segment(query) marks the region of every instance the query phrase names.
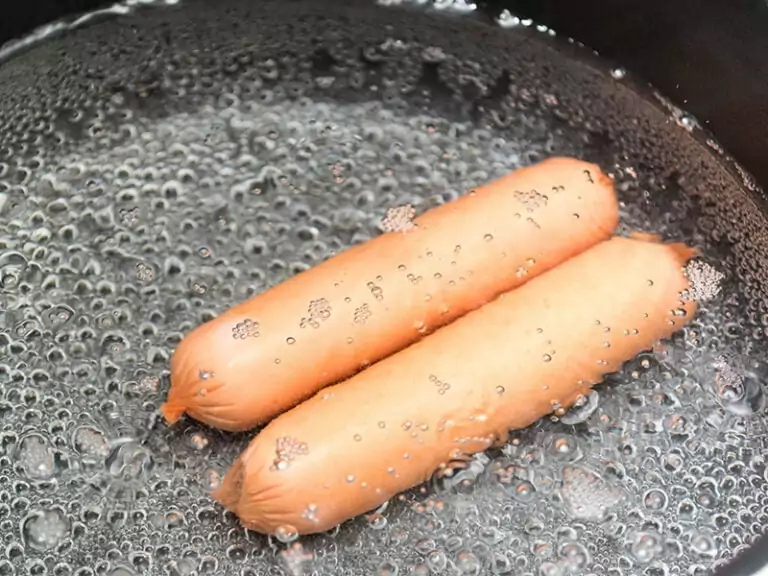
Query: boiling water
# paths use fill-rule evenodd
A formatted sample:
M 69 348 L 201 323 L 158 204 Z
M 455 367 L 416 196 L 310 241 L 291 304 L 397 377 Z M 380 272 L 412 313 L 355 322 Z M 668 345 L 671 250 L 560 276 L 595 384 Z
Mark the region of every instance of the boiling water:
M 649 92 L 639 97 L 623 70 L 602 67 L 566 41 L 555 44 L 548 32 L 525 27 L 507 13 L 493 26 L 453 12 L 350 3 L 341 15 L 320 3 L 226 4 L 213 9 L 196 2 L 126 14 L 10 54 L 0 72 L 0 575 L 241 574 L 382 574 L 601 574 L 697 574 L 743 550 L 768 524 L 768 431 L 762 415 L 767 321 L 765 220 L 750 193 L 751 181 L 688 116 Z M 546 419 L 514 436 L 505 448 L 477 456 L 464 471 L 421 487 L 332 533 L 288 542 L 247 532 L 208 497 L 250 436 L 219 433 L 188 420 L 168 429 L 156 415 L 168 387 L 168 358 L 184 333 L 230 306 L 379 232 L 387 209 L 409 203 L 420 212 L 510 171 L 555 153 L 595 160 L 615 176 L 622 202 L 623 231 L 638 228 L 693 243 L 716 268 L 700 268 L 697 285 L 711 300 L 685 332 L 634 360 L 560 420 Z M 515 387 L 513 374 L 498 386 Z

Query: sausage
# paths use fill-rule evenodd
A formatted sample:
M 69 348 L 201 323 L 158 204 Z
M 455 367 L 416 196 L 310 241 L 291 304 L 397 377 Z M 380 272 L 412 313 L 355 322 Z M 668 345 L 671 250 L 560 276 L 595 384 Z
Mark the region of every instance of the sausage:
M 171 387 L 161 411 L 170 424 L 185 413 L 206 424 L 229 431 L 244 431 L 262 424 L 320 390 L 401 349 L 430 332 L 609 237 L 618 225 L 618 205 L 612 181 L 597 166 L 571 158 L 553 158 L 514 172 L 446 204 L 434 208 L 412 221 L 406 209 L 389 214 L 386 224 L 399 228 L 356 246 L 232 308 L 188 334 L 174 352 L 171 362 Z
M 683 326 L 696 313 L 696 301 L 685 294 L 689 287 L 683 265 L 695 252 L 683 244 L 662 244 L 651 239 L 615 237 L 594 247 L 382 361 L 339 384 L 324 389 L 306 402 L 274 419 L 254 438 L 227 473 L 214 498 L 239 517 L 245 528 L 268 534 L 305 534 L 325 531 L 379 506 L 397 494 L 423 483 L 435 472 L 458 464 L 470 455 L 506 441 L 508 430 L 526 427 L 547 413 L 561 414 L 608 373 L 619 370 L 623 363 Z

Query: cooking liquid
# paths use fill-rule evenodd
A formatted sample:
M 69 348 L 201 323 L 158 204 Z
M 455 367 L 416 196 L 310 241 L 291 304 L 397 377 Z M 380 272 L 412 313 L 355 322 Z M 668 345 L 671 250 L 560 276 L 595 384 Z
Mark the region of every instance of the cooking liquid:
M 768 525 L 768 428 L 764 419 L 766 300 L 766 220 L 747 190 L 754 185 L 691 118 L 651 92 L 636 93 L 625 70 L 604 67 L 567 43 L 505 14 L 491 27 L 455 15 L 473 8 L 465 3 L 431 7 L 347 8 L 342 16 L 322 3 L 231 2 L 121 10 L 127 14 L 9 53 L 0 69 L 0 536 L 0 575 L 263 574 L 596 574 L 609 576 L 699 574 L 743 549 Z M 465 469 L 435 480 L 328 534 L 293 541 L 289 533 L 270 539 L 246 532 L 208 497 L 252 434 L 228 435 L 187 420 L 167 429 L 156 415 L 168 386 L 168 358 L 184 334 L 227 308 L 352 245 L 380 234 L 388 209 L 411 204 L 417 213 L 549 155 L 570 155 L 598 162 L 615 177 L 622 204 L 622 232 L 638 229 L 696 245 L 713 266 L 700 269 L 697 286 L 709 299 L 688 329 L 629 363 L 570 411 L 513 434 L 507 447 L 475 456 Z M 498 393 L 515 390 L 511 373 Z

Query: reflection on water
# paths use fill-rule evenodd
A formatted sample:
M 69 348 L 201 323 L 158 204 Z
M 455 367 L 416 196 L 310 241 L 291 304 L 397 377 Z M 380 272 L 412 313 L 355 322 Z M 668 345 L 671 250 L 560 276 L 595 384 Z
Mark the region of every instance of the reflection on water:
M 757 414 L 763 410 L 765 313 L 763 253 L 754 245 L 765 223 L 691 128 L 670 121 L 670 111 L 647 104 L 623 86 L 626 72 L 596 71 L 547 47 L 551 37 L 518 25 L 485 37 L 451 33 L 463 21 L 389 9 L 373 21 L 368 12 L 347 11 L 352 26 L 325 7 L 272 6 L 258 12 L 234 1 L 213 10 L 200 3 L 143 11 L 83 28 L 70 37 L 53 38 L 0 66 L 0 532 L 4 536 L 0 574 L 243 574 L 640 574 L 697 574 L 751 542 L 767 523 L 766 426 Z M 435 481 L 332 533 L 285 545 L 244 531 L 208 497 L 250 435 L 227 435 L 187 421 L 168 430 L 155 413 L 168 387 L 167 361 L 183 334 L 229 307 L 351 245 L 379 234 L 382 218 L 396 219 L 391 208 L 408 205 L 419 211 L 454 198 L 470 188 L 553 153 L 596 160 L 617 178 L 625 231 L 638 227 L 698 245 L 725 273 L 725 287 L 685 332 L 636 359 L 571 411 L 513 435 L 506 447 L 477 456 L 460 471 Z M 514 393 L 513 373 L 498 393 Z

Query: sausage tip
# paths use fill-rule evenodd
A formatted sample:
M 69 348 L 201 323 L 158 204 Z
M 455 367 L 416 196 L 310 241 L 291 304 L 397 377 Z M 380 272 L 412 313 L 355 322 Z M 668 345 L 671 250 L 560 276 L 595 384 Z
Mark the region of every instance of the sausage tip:
M 675 254 L 683 264 L 692 258 L 701 255 L 699 250 L 684 243 L 678 243 L 665 243 L 665 246 Z M 638 231 L 632 231 L 627 235 L 632 239 L 644 242 L 661 244 L 664 243 L 660 235 Z
M 681 264 L 685 264 L 691 259 L 701 255 L 700 250 L 689 246 L 684 243 L 673 243 L 666 245 L 678 258 Z
M 167 402 L 162 404 L 160 408 L 160 412 L 168 424 L 172 424 L 176 423 L 185 412 L 185 407 L 173 402 Z
M 238 458 L 226 474 L 221 484 L 211 495 L 214 500 L 232 512 L 238 515 L 238 504 L 240 499 L 244 469 L 243 471 L 243 465 L 242 458 Z
M 657 234 L 645 232 L 638 230 L 633 230 L 628 233 L 628 237 L 634 240 L 650 243 L 660 243 L 662 240 L 661 236 Z

